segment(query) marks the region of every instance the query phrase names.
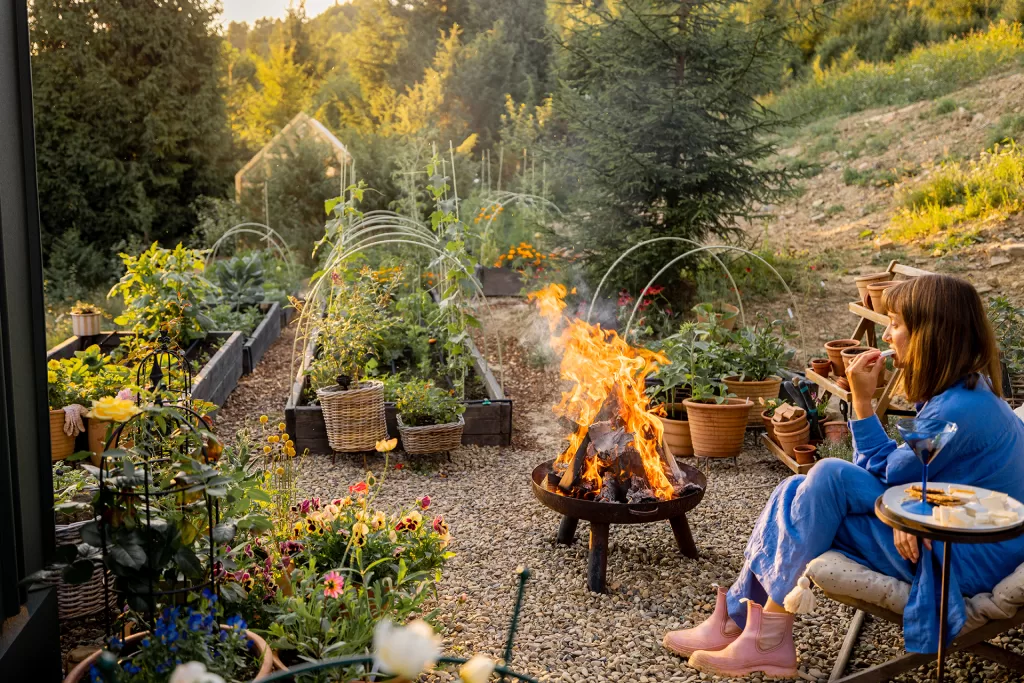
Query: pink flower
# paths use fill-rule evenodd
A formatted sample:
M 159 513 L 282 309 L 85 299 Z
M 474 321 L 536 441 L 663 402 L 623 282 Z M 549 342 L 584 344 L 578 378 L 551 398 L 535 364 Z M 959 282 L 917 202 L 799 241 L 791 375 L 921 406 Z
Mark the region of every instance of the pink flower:
M 311 505 L 311 501 L 307 500 L 301 501 L 300 506 L 300 510 L 303 515 L 307 514 L 310 510 Z
M 441 515 L 435 517 L 432 523 L 432 527 L 434 532 L 442 536 L 448 534 L 449 528 L 447 524 L 443 519 Z
M 417 501 L 423 510 L 425 510 L 429 508 L 431 501 L 430 496 L 425 496 Z
M 135 401 L 135 396 L 130 388 L 124 388 L 116 394 L 116 398 L 124 400 Z
M 651 286 L 647 291 L 648 296 L 656 296 L 660 294 L 665 290 L 664 286 Z
M 324 578 L 324 583 L 325 587 L 324 592 L 325 597 L 334 598 L 338 598 L 341 594 L 344 584 L 344 579 L 337 572 L 333 571 L 327 574 Z

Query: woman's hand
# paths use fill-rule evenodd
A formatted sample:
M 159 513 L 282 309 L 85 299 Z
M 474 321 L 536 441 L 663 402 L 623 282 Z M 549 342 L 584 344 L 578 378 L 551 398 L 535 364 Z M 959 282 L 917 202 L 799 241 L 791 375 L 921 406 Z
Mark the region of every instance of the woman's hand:
M 846 368 L 847 379 L 850 385 L 853 396 L 853 406 L 858 418 L 863 419 L 873 414 L 872 397 L 878 385 L 878 379 L 884 365 L 880 358 L 881 351 L 875 349 L 871 349 L 856 355 Z
M 894 543 L 897 550 L 903 558 L 913 563 L 917 563 L 919 559 L 920 555 L 917 537 L 905 532 L 894 529 Z M 923 543 L 926 549 L 931 550 L 931 540 L 925 539 Z

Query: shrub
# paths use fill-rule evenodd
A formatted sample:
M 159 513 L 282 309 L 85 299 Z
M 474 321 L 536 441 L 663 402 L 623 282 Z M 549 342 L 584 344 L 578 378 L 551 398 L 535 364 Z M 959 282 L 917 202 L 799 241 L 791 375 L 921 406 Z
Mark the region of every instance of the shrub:
M 921 47 L 888 63 L 877 64 L 854 60 L 848 64 L 839 63 L 822 69 L 816 60 L 810 79 L 767 99 L 766 104 L 784 117 L 808 115 L 848 114 L 879 106 L 900 105 L 937 97 L 1017 63 L 1024 54 L 1024 34 L 1019 23 L 1001 23 L 991 25 L 987 31 L 971 33 L 966 37 Z
M 395 408 L 406 426 L 423 426 L 456 422 L 466 408 L 449 392 L 438 387 L 431 381 L 414 380 L 408 383 L 400 390 Z
M 890 233 L 894 239 L 909 240 L 937 235 L 968 221 L 976 221 L 1020 211 L 1024 203 L 1024 155 L 1018 147 L 1011 145 L 1007 147 L 996 146 L 992 151 L 983 152 L 979 159 L 966 164 L 954 163 L 943 164 L 927 180 L 905 193 L 902 207 L 894 217 Z

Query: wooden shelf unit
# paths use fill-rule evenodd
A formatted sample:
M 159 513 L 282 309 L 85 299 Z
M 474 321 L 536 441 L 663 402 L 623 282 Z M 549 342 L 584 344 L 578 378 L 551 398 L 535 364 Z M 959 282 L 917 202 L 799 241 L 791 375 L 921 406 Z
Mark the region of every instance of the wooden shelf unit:
M 799 464 L 792 458 L 777 444 L 765 434 L 760 435 L 762 444 L 780 460 L 785 465 L 796 474 L 807 474 L 813 465 L 813 463 L 804 465 Z

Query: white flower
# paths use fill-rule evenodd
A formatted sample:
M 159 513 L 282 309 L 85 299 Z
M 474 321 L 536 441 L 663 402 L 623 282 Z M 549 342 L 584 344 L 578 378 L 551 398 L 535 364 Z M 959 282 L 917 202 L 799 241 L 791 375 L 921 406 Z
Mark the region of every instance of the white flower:
M 459 669 L 459 676 L 463 683 L 487 683 L 489 680 L 495 668 L 495 662 L 487 656 L 480 654 L 476 654 Z
M 168 683 L 225 683 L 224 679 L 218 675 L 208 672 L 204 664 L 194 661 L 184 664 L 178 665 L 172 674 Z
M 400 679 L 415 680 L 424 672 L 433 668 L 440 656 L 441 648 L 441 637 L 435 634 L 431 626 L 422 620 L 416 620 L 403 627 L 397 627 L 387 620 L 383 620 L 377 624 L 374 634 L 374 657 L 376 665 L 384 672 L 396 675 Z

